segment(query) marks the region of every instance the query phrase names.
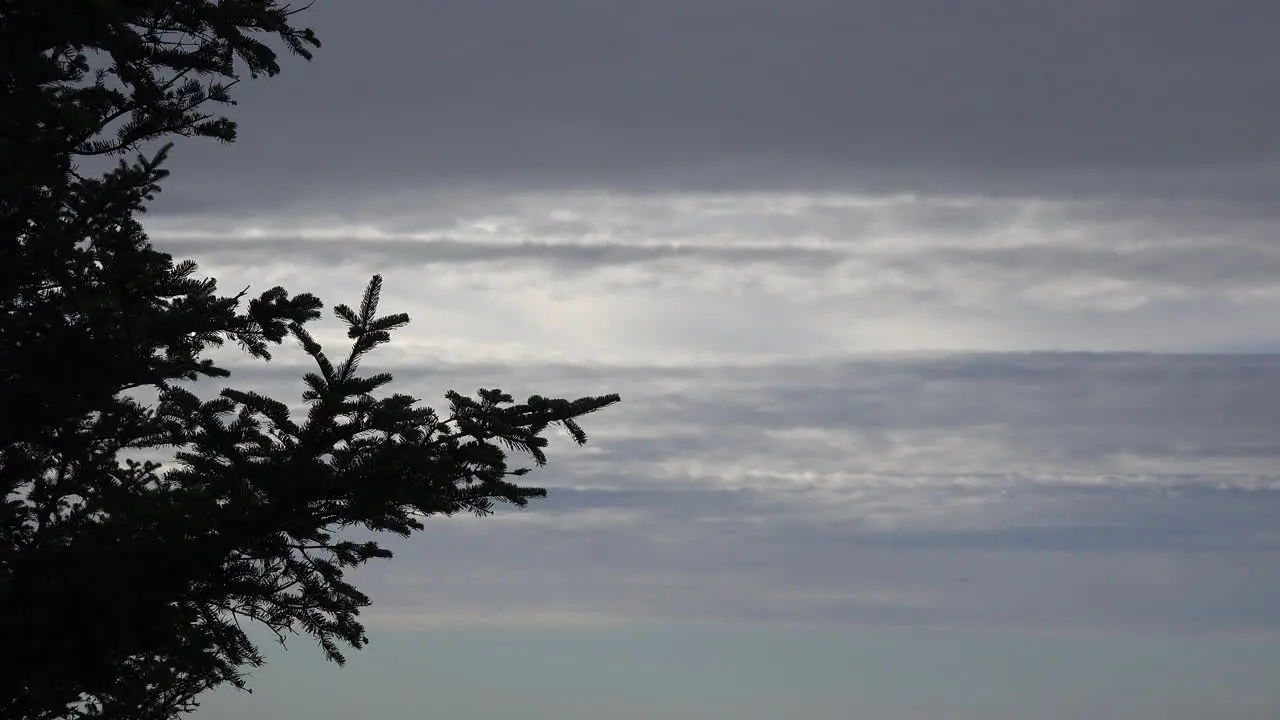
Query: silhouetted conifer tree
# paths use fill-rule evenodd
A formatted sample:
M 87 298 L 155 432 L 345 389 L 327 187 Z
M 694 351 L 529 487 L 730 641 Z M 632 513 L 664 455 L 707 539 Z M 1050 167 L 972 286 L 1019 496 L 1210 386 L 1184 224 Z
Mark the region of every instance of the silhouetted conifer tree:
M 305 327 L 320 316 L 321 300 L 275 287 L 256 297 L 219 295 L 214 281 L 197 277 L 195 266 L 152 248 L 137 218 L 162 181 L 167 145 L 94 178 L 79 172 L 77 157 L 134 153 L 172 136 L 235 137 L 235 123 L 212 112 L 242 76 L 275 75 L 281 70 L 270 40 L 307 59 L 319 44 L 311 30 L 292 26 L 295 10 L 274 0 L 0 0 L 0 487 L 0 648 L 8 662 L 0 677 L 0 717 L 10 720 L 101 718 L 167 720 L 194 707 L 199 692 L 227 683 L 244 687 L 244 671 L 263 662 L 243 628 L 253 623 L 277 633 L 310 635 L 333 662 L 367 642 L 358 615 L 369 599 L 344 579 L 344 570 L 391 554 L 375 541 L 354 541 L 351 529 L 410 536 L 428 515 L 489 512 L 496 501 L 522 506 L 546 492 L 512 482 L 528 470 L 507 465 L 512 452 L 543 465 L 547 428 L 560 425 L 580 444 L 587 440 L 576 419 L 618 401 L 616 394 L 570 400 L 532 397 L 520 404 L 499 390 L 481 390 L 475 398 L 447 392 L 448 411 L 436 412 L 409 395 L 384 392 L 392 376 L 359 372 L 360 361 L 409 321 L 404 314 L 379 315 L 380 277 L 373 277 L 358 307 L 335 306 L 352 344 L 340 357 L 327 355 Z M 296 340 L 317 366 L 305 379 L 306 417 L 293 417 L 284 402 L 255 392 L 226 388 L 213 400 L 201 400 L 188 389 L 191 380 L 225 378 L 229 373 L 204 356 L 209 348 L 231 341 L 261 361 L 286 339 Z M 169 465 L 132 459 L 139 453 L 167 453 Z

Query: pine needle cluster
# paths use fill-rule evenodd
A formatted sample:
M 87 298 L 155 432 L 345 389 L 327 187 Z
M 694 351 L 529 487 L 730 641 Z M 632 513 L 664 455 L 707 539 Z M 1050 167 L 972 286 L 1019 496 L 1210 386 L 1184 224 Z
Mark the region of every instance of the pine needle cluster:
M 492 512 L 497 502 L 523 507 L 546 491 L 517 483 L 531 468 L 511 466 L 514 457 L 545 465 L 548 429 L 559 426 L 579 445 L 588 440 L 577 420 L 620 400 L 616 394 L 557 400 L 535 395 L 522 402 L 497 389 L 481 389 L 473 398 L 449 390 L 447 411 L 436 411 L 409 394 L 388 391 L 394 379 L 386 372 L 361 373 L 361 364 L 410 320 L 406 314 L 379 314 L 382 279 L 374 275 L 357 307 L 337 305 L 332 312 L 346 328 L 350 346 L 331 356 L 307 329 L 324 307 L 317 297 L 274 287 L 258 295 L 220 295 L 215 280 L 198 277 L 196 265 L 153 248 L 139 219 L 166 177 L 167 143 L 146 155 L 144 148 L 175 135 L 234 141 L 236 125 L 210 108 L 233 103 L 229 89 L 242 79 L 280 72 L 274 43 L 306 59 L 319 43 L 312 31 L 292 24 L 298 10 L 273 0 L 0 0 L 0 217 L 0 634 L 9 670 L 0 674 L 0 717 L 13 720 L 94 719 L 168 720 L 192 709 L 200 693 L 225 684 L 246 688 L 246 671 L 264 662 L 247 632 L 252 627 L 313 638 L 332 662 L 368 642 L 358 616 L 371 600 L 345 578 L 348 570 L 391 554 L 376 537 L 413 535 L 429 516 Z M 265 362 L 286 342 L 295 342 L 316 366 L 303 379 L 303 414 L 259 391 L 229 388 L 201 400 L 192 383 L 224 382 L 230 374 L 206 355 L 227 342 Z M 136 155 L 105 174 L 89 177 L 76 166 L 82 157 Z

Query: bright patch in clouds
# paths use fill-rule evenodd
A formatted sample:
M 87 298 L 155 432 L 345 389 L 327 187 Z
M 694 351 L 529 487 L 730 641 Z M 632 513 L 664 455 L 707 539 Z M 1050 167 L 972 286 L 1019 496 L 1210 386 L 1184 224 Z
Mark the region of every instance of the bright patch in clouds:
M 1085 203 L 893 196 L 727 194 L 717 195 L 628 196 L 584 193 L 510 196 L 488 201 L 424 198 L 411 211 L 263 218 L 231 222 L 187 217 L 159 217 L 150 228 L 160 246 L 195 255 L 226 287 L 249 282 L 322 289 L 324 298 L 353 297 L 369 272 L 385 273 L 388 306 L 406 310 L 418 320 L 396 349 L 413 357 L 463 361 L 575 361 L 612 364 L 675 364 L 765 361 L 891 351 L 1056 349 L 1186 351 L 1267 348 L 1280 342 L 1272 320 L 1280 311 L 1280 247 L 1271 242 L 1280 224 L 1201 217 L 1206 208 L 1180 205 L 1112 207 Z

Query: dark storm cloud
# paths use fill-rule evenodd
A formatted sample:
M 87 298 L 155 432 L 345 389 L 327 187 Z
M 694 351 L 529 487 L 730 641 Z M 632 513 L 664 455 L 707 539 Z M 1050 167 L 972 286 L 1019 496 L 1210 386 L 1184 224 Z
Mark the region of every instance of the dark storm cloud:
M 1273 98 L 1280 5 L 1264 0 L 1224 3 L 1195 0 L 1076 0 L 1072 2 L 875 0 L 709 0 L 371 1 L 320 0 L 306 17 L 326 44 L 311 67 L 295 63 L 279 79 L 253 83 L 241 90 L 242 140 L 231 149 L 187 143 L 175 163 L 190 179 L 168 193 L 161 205 L 171 210 L 273 204 L 314 194 L 371 196 L 469 184 L 514 187 L 599 186 L 633 188 L 831 187 L 1042 194 L 1202 197 L 1253 203 L 1267 202 L 1280 187 L 1280 105 Z

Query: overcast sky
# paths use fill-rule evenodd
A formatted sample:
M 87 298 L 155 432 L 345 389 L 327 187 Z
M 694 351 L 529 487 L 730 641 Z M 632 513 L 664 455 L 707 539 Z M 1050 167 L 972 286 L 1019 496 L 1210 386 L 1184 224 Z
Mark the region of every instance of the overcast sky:
M 373 594 L 374 647 L 331 675 L 304 641 L 264 672 L 255 696 L 218 695 L 198 717 L 400 717 L 456 687 L 452 718 L 704 717 L 935 718 L 1275 718 L 1280 700 L 1265 671 L 1280 664 L 1280 330 L 1280 104 L 1274 97 L 1280 5 L 1268 0 L 880 0 L 318 1 L 305 16 L 325 44 L 312 64 L 289 62 L 282 77 L 239 87 L 237 144 L 182 143 L 148 226 L 158 246 L 198 261 L 227 290 L 276 284 L 350 303 L 373 272 L 386 275 L 385 311 L 408 311 L 415 321 L 380 358 L 406 389 L 438 404 L 445 390 L 499 386 L 517 395 L 622 393 L 624 403 L 589 421 L 590 447 L 557 446 L 550 468 L 529 477 L 553 491 L 537 508 L 479 520 L 442 520 L 360 577 Z M 297 397 L 304 358 L 294 351 L 263 367 L 237 360 L 234 381 Z M 992 686 L 989 677 L 1022 678 L 1016 689 Z

